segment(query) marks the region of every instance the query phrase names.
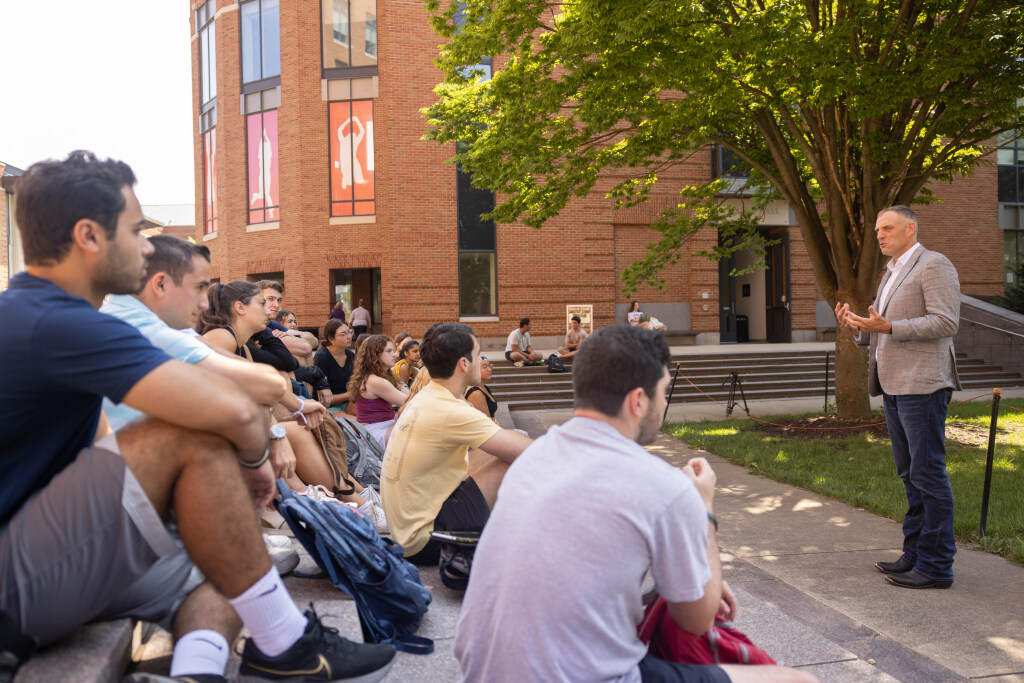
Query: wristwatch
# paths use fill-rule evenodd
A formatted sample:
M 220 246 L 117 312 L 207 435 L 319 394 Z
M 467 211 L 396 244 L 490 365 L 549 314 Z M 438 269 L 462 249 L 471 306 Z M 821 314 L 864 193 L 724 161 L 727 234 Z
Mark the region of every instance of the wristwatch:
M 278 424 L 273 424 L 269 429 L 269 436 L 270 440 L 280 440 L 286 438 L 286 433 L 285 429 L 282 425 Z

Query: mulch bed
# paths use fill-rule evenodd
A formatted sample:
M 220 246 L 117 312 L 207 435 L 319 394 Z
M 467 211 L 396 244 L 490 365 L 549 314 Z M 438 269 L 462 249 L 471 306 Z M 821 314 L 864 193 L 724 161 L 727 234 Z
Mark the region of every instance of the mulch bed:
M 866 432 L 873 436 L 888 439 L 888 432 L 884 420 L 881 416 L 864 419 L 842 419 L 835 415 L 823 415 L 798 419 L 781 419 L 765 418 L 775 424 L 752 421 L 753 429 L 764 436 L 805 439 L 823 439 L 846 438 Z

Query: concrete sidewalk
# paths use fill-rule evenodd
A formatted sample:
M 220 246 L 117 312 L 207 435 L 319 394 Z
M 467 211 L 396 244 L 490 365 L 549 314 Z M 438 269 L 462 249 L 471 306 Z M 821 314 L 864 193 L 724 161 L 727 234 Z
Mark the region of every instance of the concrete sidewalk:
M 789 651 L 789 664 L 805 666 L 825 681 L 885 680 L 883 674 L 908 683 L 982 678 L 1001 683 L 1024 683 L 1024 569 L 986 552 L 959 547 L 955 563 L 956 581 L 951 589 L 916 591 L 890 587 L 872 565 L 878 560 L 897 560 L 902 542 L 901 523 L 762 477 L 662 434 L 649 450 L 676 466 L 699 454 L 709 459 L 719 477 L 715 511 L 721 523 L 718 541 L 723 552 L 724 574 L 733 586 L 754 599 L 754 614 L 741 612 L 738 624 L 771 653 Z M 821 411 L 820 401 L 767 401 L 750 404 L 752 414 L 765 415 Z M 724 418 L 724 408 L 685 405 L 671 407 L 668 420 Z M 530 415 L 544 430 L 571 417 L 569 410 Z M 786 626 L 777 613 L 764 612 L 767 604 L 806 630 L 793 629 L 798 636 L 785 639 Z M 833 663 L 821 639 L 836 646 Z M 971 392 L 958 392 L 953 401 L 971 398 Z M 1024 395 L 1017 390 L 1004 392 L 1005 397 Z M 801 638 L 809 650 L 799 647 Z

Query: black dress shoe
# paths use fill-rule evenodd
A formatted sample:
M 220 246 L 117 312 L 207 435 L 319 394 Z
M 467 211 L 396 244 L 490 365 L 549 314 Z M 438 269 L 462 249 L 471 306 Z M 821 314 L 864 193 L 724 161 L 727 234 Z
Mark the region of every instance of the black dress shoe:
M 934 580 L 923 576 L 915 571 L 909 571 L 901 574 L 889 574 L 885 577 L 890 584 L 900 587 L 918 589 L 936 588 L 941 589 L 949 588 L 953 582 L 952 580 L 946 581 Z
M 914 568 L 914 563 L 901 556 L 899 560 L 892 562 L 879 561 L 874 564 L 875 568 L 879 571 L 886 574 L 902 574 L 908 572 Z

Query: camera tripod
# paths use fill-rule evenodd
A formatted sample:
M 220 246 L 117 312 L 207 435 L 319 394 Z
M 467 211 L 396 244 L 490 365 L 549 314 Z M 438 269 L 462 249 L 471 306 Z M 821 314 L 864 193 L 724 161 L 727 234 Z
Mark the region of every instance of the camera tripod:
M 731 381 L 728 403 L 726 410 L 726 415 L 730 416 L 738 402 L 736 398 L 736 392 L 738 387 L 744 410 L 749 417 L 750 414 L 743 388 L 738 372 L 734 371 L 721 383 L 720 388 L 724 387 L 725 383 Z

